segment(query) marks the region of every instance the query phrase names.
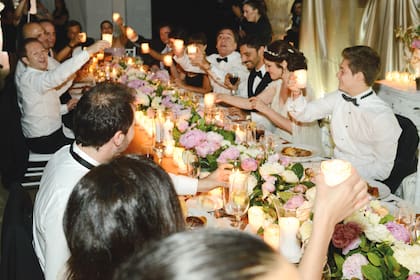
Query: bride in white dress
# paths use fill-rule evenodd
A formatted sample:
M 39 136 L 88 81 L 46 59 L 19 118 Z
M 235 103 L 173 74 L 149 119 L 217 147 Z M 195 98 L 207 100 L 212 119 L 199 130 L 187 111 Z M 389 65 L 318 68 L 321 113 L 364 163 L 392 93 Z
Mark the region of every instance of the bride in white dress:
M 304 144 L 316 147 L 321 152 L 321 144 L 320 129 L 317 122 L 307 123 L 299 123 L 292 119 L 288 113 L 286 104 L 289 99 L 289 90 L 287 86 L 289 79 L 295 79 L 294 71 L 307 68 L 305 56 L 286 42 L 281 40 L 278 40 L 271 43 L 264 52 L 264 58 L 266 69 L 273 81 L 268 85 L 266 89 L 257 96 L 248 99 L 243 97 L 220 94 L 216 94 L 216 102 L 229 104 L 242 109 L 257 111 L 251 113 L 253 121 L 260 125 L 264 126 L 265 130 L 273 133 L 290 142 L 297 144 Z M 311 99 L 311 91 L 306 88 L 306 95 Z

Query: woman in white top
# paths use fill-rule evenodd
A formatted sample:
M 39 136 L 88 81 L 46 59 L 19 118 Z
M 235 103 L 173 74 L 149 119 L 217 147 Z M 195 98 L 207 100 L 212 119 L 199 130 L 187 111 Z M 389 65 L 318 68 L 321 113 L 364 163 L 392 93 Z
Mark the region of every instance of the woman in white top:
M 288 80 L 295 78 L 292 72 L 302 69 L 307 69 L 306 59 L 301 52 L 294 48 L 288 43 L 282 40 L 276 40 L 266 47 L 264 55 L 266 69 L 273 81 L 268 85 L 266 89 L 257 96 L 250 99 L 237 96 L 231 96 L 223 94 L 217 94 L 216 98 L 216 102 L 221 103 L 225 103 L 247 110 L 255 110 L 261 114 L 252 114 L 253 120 L 259 124 L 263 125 L 265 129 L 273 133 L 290 142 L 308 144 L 320 147 L 320 138 L 319 127 L 316 123 L 298 123 L 293 120 L 287 112 L 287 106 L 283 106 L 288 102 L 289 95 L 289 91 L 287 87 Z

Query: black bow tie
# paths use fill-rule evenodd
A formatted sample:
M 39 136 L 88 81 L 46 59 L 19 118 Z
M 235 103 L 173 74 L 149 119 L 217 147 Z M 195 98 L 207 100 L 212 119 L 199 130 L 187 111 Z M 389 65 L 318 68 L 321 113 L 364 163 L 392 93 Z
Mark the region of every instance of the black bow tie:
M 348 96 L 344 94 L 342 94 L 342 96 L 345 101 L 353 103 L 355 106 L 359 106 L 359 104 L 357 102 L 357 98 L 355 98 Z M 362 99 L 363 99 L 373 94 L 373 91 L 370 92 L 366 94 L 359 98 Z
M 217 60 L 216 61 L 219 63 L 222 61 L 226 62 L 227 63 L 228 62 L 228 58 L 226 57 L 223 58 L 219 57 L 215 59 Z
M 256 76 L 258 76 L 261 80 L 263 77 L 262 72 L 260 71 L 256 71 Z

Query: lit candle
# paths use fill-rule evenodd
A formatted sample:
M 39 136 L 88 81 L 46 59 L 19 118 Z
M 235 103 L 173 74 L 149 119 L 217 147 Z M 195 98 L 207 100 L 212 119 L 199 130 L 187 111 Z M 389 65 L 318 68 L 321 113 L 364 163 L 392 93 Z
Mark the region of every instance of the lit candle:
M 117 78 L 117 70 L 114 68 L 113 67 L 111 74 L 111 78 L 114 80 L 118 79 Z
M 392 72 L 387 72 L 386 71 L 385 80 L 390 81 L 392 81 Z
M 86 42 L 86 38 L 87 38 L 86 32 L 82 32 L 80 33 L 79 34 L 79 39 L 81 43 L 85 43 Z
M 335 186 L 341 183 L 347 179 L 350 176 L 351 172 L 351 163 L 343 160 L 337 159 L 333 159 L 331 160 L 323 161 L 321 164 L 321 172 L 323 173 L 326 184 L 330 186 Z
M 298 219 L 294 217 L 280 217 L 278 221 L 279 226 L 280 230 L 280 234 L 279 243 L 280 251 L 287 260 L 292 263 L 298 263 L 301 257 L 302 252 L 301 251 L 301 247 L 298 239 L 297 238 L 297 234 L 299 230 L 300 223 Z
M 158 111 L 154 120 L 155 124 L 155 141 L 157 144 L 161 144 L 163 141 L 163 128 L 164 130 L 163 123 L 164 125 L 162 113 L 161 111 Z
M 206 94 L 205 94 L 204 98 L 204 102 L 205 108 L 210 108 L 214 107 L 215 101 L 215 95 L 211 94 L 212 93 L 208 93 Z
M 166 55 L 164 55 L 163 60 L 164 65 L 168 67 L 172 65 L 172 56 L 168 54 Z
M 103 60 L 104 58 L 104 53 L 103 52 L 99 52 L 99 54 L 98 52 L 96 56 L 98 60 Z
M 235 142 L 240 144 L 241 143 L 245 142 L 246 138 L 246 131 L 243 129 L 238 125 L 237 124 L 235 131 Z
M 305 69 L 302 69 L 294 71 L 294 74 L 296 78 L 296 86 L 299 88 L 305 88 L 307 83 L 307 71 Z
M 120 14 L 118 13 L 113 13 L 113 16 L 112 17 L 114 22 L 117 22 L 120 17 Z
M 180 39 L 175 39 L 173 44 L 174 44 L 175 51 L 179 52 L 182 51 L 182 50 L 184 46 L 184 41 Z
M 400 73 L 397 71 L 393 71 L 392 74 L 392 80 L 395 81 L 399 81 L 400 77 Z
M 280 249 L 279 248 L 280 230 L 279 225 L 275 224 L 271 224 L 264 228 L 264 241 L 274 249 L 276 250 Z
M 149 53 L 150 50 L 149 43 L 142 43 L 141 45 L 141 49 L 142 53 L 146 53 L 145 54 Z
M 97 64 L 98 60 L 98 58 L 97 57 L 93 57 L 92 60 L 92 64 Z
M 113 37 L 113 35 L 111 34 L 102 34 L 102 40 L 107 41 L 111 44 L 109 45 L 112 45 Z
M 262 206 L 253 206 L 248 209 L 248 220 L 249 224 L 254 231 L 255 232 L 256 232 L 262 227 L 263 227 L 265 220 L 265 214 Z
M 129 66 L 133 65 L 133 60 L 130 56 L 127 60 L 127 65 Z
M 192 55 L 193 55 L 197 53 L 197 46 L 193 44 L 191 44 L 187 46 L 187 54 Z
M 144 115 L 143 111 L 136 111 L 135 114 L 135 120 L 137 125 L 142 126 L 144 123 Z
M 128 26 L 127 28 L 126 26 L 126 34 L 127 38 L 131 41 L 135 41 L 137 39 L 137 35 L 133 28 L 132 28 Z
M 170 117 L 167 117 L 163 126 L 164 126 L 164 135 L 163 137 L 165 141 L 169 141 L 173 140 L 172 131 L 174 127 L 174 123 L 171 121 Z
M 174 162 L 178 167 L 178 171 L 181 173 L 186 173 L 187 171 L 187 167 L 183 159 L 183 153 L 185 149 L 181 147 L 175 147 L 173 153 L 173 158 Z
M 164 152 L 165 156 L 169 157 L 173 156 L 175 145 L 175 140 L 168 140 L 166 141 L 165 142 L 165 150 Z

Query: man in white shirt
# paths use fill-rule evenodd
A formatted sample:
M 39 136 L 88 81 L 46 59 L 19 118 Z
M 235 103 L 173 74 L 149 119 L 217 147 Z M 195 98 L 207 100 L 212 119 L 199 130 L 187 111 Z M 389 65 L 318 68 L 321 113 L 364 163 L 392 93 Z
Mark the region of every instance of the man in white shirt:
M 93 167 L 109 161 L 123 152 L 132 140 L 134 133 L 134 96 L 129 88 L 121 84 L 103 83 L 97 85 L 82 96 L 74 112 L 75 117 L 74 126 L 75 142 L 62 148 L 56 152 L 47 165 L 44 171 L 34 205 L 34 220 L 33 225 L 34 247 L 46 279 L 56 279 L 58 272 L 62 269 L 70 254 L 67 245 L 63 229 L 63 217 L 68 199 L 76 183 Z M 221 167 L 207 177 L 199 180 L 183 176 L 176 176 L 170 174 L 178 194 L 193 194 L 198 191 L 206 191 L 214 187 L 223 185 L 230 172 Z
M 76 71 L 86 63 L 89 59 L 91 54 L 95 53 L 108 45 L 106 41 L 99 41 L 66 63 L 61 64 L 52 70 L 48 70 L 48 50 L 36 39 L 30 38 L 24 40 L 20 57 L 21 61 L 26 65 L 26 69 L 22 74 L 17 85 L 17 89 L 18 103 L 22 114 L 21 119 L 23 134 L 31 151 L 39 153 L 52 153 L 56 151 L 61 147 L 72 142 L 72 140 L 64 136 L 62 129 L 62 122 L 61 115 L 66 113 L 77 105 L 77 100 L 73 99 L 68 102 L 65 107 L 61 106 L 59 96 L 70 87 L 72 78 Z
M 339 90 L 328 94 L 323 98 L 307 103 L 297 88 L 292 88 L 292 93 L 296 99 L 288 106 L 289 111 L 293 117 L 302 122 L 309 122 L 331 115 L 331 132 L 335 144 L 334 157 L 346 160 L 352 163 L 362 178 L 369 179 L 384 180 L 389 176 L 394 164 L 399 137 L 402 131 L 391 108 L 373 92 L 371 87 L 379 73 L 380 65 L 379 55 L 372 49 L 366 46 L 355 46 L 346 48 L 342 52 L 343 59 L 337 74 L 339 85 Z
M 230 94 L 232 91 L 232 87 L 229 87 L 225 82 L 226 78 L 228 74 L 236 74 L 239 78 L 239 88 L 246 88 L 247 84 L 247 80 L 249 73 L 245 66 L 242 63 L 240 54 L 237 51 L 239 37 L 235 31 L 229 28 L 223 28 L 218 32 L 216 42 L 216 48 L 218 53 L 207 56 L 203 50 L 197 48 L 197 53 L 193 54 L 185 55 L 184 50 L 180 51 L 174 50 L 176 54 L 174 58 L 177 63 L 187 72 L 202 73 L 208 73 L 212 87 L 214 92 Z

